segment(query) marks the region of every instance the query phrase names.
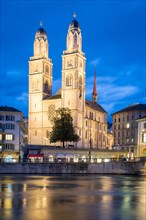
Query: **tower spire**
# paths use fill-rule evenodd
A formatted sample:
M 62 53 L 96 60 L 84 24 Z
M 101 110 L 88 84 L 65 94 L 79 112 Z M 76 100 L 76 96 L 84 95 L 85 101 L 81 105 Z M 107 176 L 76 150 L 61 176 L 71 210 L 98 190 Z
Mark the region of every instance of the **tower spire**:
M 94 74 L 94 83 L 92 97 L 92 102 L 97 102 L 97 95 L 96 82 L 96 67 L 95 65 Z

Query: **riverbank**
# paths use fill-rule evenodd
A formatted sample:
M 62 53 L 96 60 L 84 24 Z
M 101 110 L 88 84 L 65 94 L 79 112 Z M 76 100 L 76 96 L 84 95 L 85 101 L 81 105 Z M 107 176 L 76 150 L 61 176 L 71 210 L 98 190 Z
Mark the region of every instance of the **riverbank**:
M 99 163 L 1 163 L 0 166 L 0 174 L 69 174 L 119 174 L 138 175 L 142 169 L 144 169 L 145 165 L 145 161 L 129 162 L 119 162 Z

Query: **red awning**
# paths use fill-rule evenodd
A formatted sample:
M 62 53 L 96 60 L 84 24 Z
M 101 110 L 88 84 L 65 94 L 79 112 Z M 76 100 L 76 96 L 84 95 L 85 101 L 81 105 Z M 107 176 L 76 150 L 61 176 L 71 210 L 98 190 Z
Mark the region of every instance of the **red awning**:
M 41 158 L 44 157 L 44 154 L 29 154 L 28 156 L 29 158 L 32 157 L 40 158 L 41 156 Z

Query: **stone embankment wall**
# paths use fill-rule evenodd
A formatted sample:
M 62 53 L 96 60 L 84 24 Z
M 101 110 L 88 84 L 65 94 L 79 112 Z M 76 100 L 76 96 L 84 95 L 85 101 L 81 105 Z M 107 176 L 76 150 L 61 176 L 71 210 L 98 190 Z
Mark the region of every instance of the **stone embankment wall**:
M 143 169 L 145 161 L 140 161 L 138 162 L 120 162 L 100 163 L 95 163 L 97 164 L 89 163 L 1 163 L 0 166 L 0 174 L 28 174 L 139 174 L 140 170 Z

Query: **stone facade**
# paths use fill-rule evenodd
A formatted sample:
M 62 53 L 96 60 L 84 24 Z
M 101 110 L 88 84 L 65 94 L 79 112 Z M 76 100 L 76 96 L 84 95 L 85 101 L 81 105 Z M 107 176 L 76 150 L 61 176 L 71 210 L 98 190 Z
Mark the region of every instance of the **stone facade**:
M 77 133 L 82 140 L 78 143 L 66 143 L 67 145 L 71 144 L 78 147 L 89 148 L 89 142 L 92 148 L 107 148 L 107 112 L 96 102 L 97 98 L 97 94 L 93 93 L 92 96 L 93 101 L 86 100 L 85 96 L 86 80 L 86 59 L 85 55 L 82 51 L 82 38 L 80 26 L 75 17 L 69 26 L 67 36 L 66 49 L 63 53 L 62 58 L 62 88 L 54 95 L 52 95 L 52 61 L 49 57 L 47 34 L 41 25 L 36 33 L 34 43 L 34 55 L 30 58 L 29 65 L 29 128 L 28 132 L 29 138 L 29 144 L 47 145 L 51 145 L 48 138 L 48 134 L 52 129 L 51 119 L 52 119 L 57 109 L 61 107 L 68 107 L 71 111 L 74 126 Z M 57 145 L 61 145 L 61 143 L 54 143 Z M 95 87 L 93 91 L 96 91 Z
M 121 147 L 128 147 L 132 149 L 133 150 L 137 148 L 138 138 L 138 124 L 137 119 L 140 118 L 144 116 L 146 111 L 146 105 L 144 104 L 136 104 L 131 106 L 130 106 L 112 114 L 113 129 L 114 141 L 114 145 Z
M 142 157 L 146 156 L 146 116 L 142 118 L 137 120 L 138 124 L 138 137 L 137 152 L 137 157 Z
M 3 159 L 10 160 L 13 158 L 14 160 L 20 157 L 18 156 L 20 155 L 22 159 L 23 156 L 22 149 L 27 143 L 27 125 L 26 121 L 23 117 L 23 116 L 22 112 L 14 108 L 5 106 L 0 106 L 0 158 Z

